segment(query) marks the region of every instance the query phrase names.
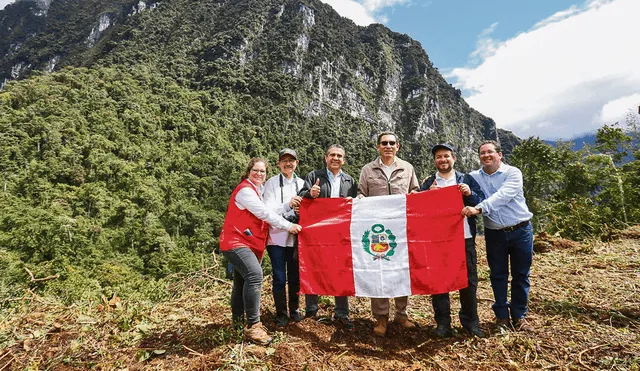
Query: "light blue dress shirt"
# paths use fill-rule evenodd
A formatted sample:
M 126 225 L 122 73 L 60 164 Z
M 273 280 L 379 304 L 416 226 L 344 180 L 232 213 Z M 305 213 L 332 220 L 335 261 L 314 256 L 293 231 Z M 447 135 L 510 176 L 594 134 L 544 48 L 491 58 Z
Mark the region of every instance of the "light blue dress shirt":
M 523 179 L 521 171 L 515 167 L 502 163 L 497 171 L 490 175 L 484 172 L 483 168 L 469 173 L 479 184 L 486 197 L 484 201 L 480 202 L 476 207 L 482 209 L 483 222 L 485 228 L 497 230 L 516 225 L 520 223 L 531 219 L 533 215 L 529 210 L 526 204 L 523 188 Z
M 340 197 L 340 192 L 341 178 L 343 175 L 343 173 L 341 169 L 336 177 L 327 167 L 326 170 L 330 184 L 331 184 L 331 193 L 330 197 L 332 198 L 336 198 Z

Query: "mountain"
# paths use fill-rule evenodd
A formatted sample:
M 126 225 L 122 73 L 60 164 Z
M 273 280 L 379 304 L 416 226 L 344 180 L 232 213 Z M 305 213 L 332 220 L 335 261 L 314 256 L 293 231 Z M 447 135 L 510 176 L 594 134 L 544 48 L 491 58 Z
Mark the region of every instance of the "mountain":
M 569 142 L 573 143 L 572 150 L 577 151 L 585 147 L 585 145 L 592 147 L 596 144 L 596 134 L 594 131 L 593 133 L 589 133 L 581 135 L 571 139 L 563 142 Z M 558 141 L 550 140 L 544 140 L 544 142 L 555 147 Z
M 0 14 L 0 81 L 6 82 L 40 73 L 48 73 L 65 67 L 126 65 L 132 66 L 144 64 L 192 89 L 220 88 L 224 93 L 238 93 L 269 98 L 271 105 L 289 105 L 301 122 L 318 117 L 338 116 L 335 121 L 355 120 L 365 129 L 358 133 L 367 144 L 381 130 L 396 130 L 401 136 L 406 149 L 404 156 L 421 168 L 429 168 L 429 148 L 433 143 L 443 141 L 452 142 L 460 148 L 461 168 L 476 167 L 475 147 L 482 138 L 498 139 L 495 122 L 467 106 L 459 91 L 445 81 L 430 61 L 419 43 L 405 35 L 397 34 L 378 24 L 362 28 L 340 16 L 328 6 L 318 1 L 285 0 L 201 1 L 174 0 L 165 2 L 80 0 L 21 0 L 8 6 Z
M 594 132 L 592 133 L 588 133 L 578 136 L 567 141 L 572 144 L 571 150 L 578 151 L 583 149 L 586 147 L 592 148 L 592 151 L 599 152 L 593 148 L 596 146 L 597 134 L 598 133 Z M 634 160 L 633 150 L 627 149 L 627 155 L 622 157 L 622 163 L 626 163 L 630 162 Z M 638 148 L 639 143 L 631 135 L 631 140 L 629 143 L 630 148 Z M 544 142 L 556 148 L 558 141 L 544 140 Z
M 215 248 L 230 194 L 251 156 L 264 156 L 273 164 L 281 147 L 294 147 L 302 159 L 299 175 L 321 166 L 324 150 L 332 143 L 341 143 L 348 153 L 345 170 L 357 178 L 362 166 L 376 157 L 375 138 L 383 130 L 394 130 L 402 143 L 399 155 L 413 164 L 420 179 L 434 171 L 430 149 L 437 142 L 450 142 L 459 148 L 457 168 L 464 170 L 478 167 L 477 148 L 483 139 L 500 139 L 507 153 L 518 140 L 513 134 L 497 130 L 494 121 L 469 107 L 459 91 L 445 81 L 418 42 L 378 24 L 360 27 L 317 0 L 169 0 L 151 3 L 138 0 L 19 0 L 0 11 L 0 105 L 0 175 L 4 197 L 0 199 L 0 247 L 16 253 L 19 260 L 29 263 L 37 277 L 65 272 L 65 279 L 100 288 L 134 285 L 133 271 L 161 277 L 172 272 L 199 268 Z M 75 295 L 52 282 L 67 298 Z M 91 274 L 69 266 L 91 267 Z M 127 266 L 115 276 L 112 268 Z

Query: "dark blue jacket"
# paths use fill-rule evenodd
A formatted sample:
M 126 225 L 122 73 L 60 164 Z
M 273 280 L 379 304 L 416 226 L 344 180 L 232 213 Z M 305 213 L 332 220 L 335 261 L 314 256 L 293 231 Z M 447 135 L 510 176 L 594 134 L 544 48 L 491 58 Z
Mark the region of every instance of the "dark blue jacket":
M 470 175 L 459 172 L 456 169 L 455 174 L 457 184 L 464 183 L 470 187 L 471 195 L 467 196 L 463 196 L 463 202 L 465 206 L 475 206 L 485 199 L 485 195 L 481 189 L 480 185 Z M 471 234 L 475 239 L 476 233 L 476 216 L 472 216 L 468 218 Z M 428 190 L 435 180 L 435 174 L 425 180 L 421 187 L 421 191 Z

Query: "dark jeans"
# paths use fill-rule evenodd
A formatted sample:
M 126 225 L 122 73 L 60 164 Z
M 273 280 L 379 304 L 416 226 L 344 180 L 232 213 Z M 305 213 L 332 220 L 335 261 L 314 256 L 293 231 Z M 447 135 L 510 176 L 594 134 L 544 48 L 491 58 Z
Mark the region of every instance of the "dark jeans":
M 468 275 L 468 286 L 459 292 L 461 307 L 459 314 L 459 319 L 462 326 L 467 329 L 474 328 L 479 326 L 479 320 L 477 310 L 477 299 L 476 294 L 478 282 L 477 267 L 477 257 L 474 238 L 465 239 L 466 262 Z M 435 315 L 436 324 L 440 325 L 451 326 L 450 307 L 450 302 L 449 293 L 444 294 L 432 295 L 432 303 Z
M 508 319 L 510 314 L 513 321 L 524 318 L 528 310 L 528 299 L 530 287 L 530 271 L 533 255 L 533 238 L 532 227 L 530 223 L 525 226 L 510 232 L 495 230 L 485 229 L 485 235 L 488 265 L 490 269 L 490 278 L 495 300 L 493 307 L 496 317 L 500 319 Z M 508 301 L 509 268 L 511 268 L 511 302 Z
M 227 251 L 222 251 L 222 253 L 229 261 L 233 266 L 233 286 L 231 296 L 231 302 L 232 316 L 234 321 L 241 320 L 246 313 L 247 326 L 249 327 L 260 321 L 260 300 L 262 281 L 263 277 L 262 268 L 258 259 L 251 249 L 246 246 Z
M 288 277 L 289 296 L 297 294 L 297 290 L 299 290 L 299 270 L 298 259 L 294 258 L 295 247 L 285 247 L 272 245 L 266 246 L 266 248 L 270 258 L 272 267 L 273 291 L 284 291 Z
M 341 296 L 339 297 L 334 297 L 335 299 L 334 316 L 337 318 L 348 318 L 349 313 L 348 298 L 347 296 Z M 306 311 L 307 313 L 312 312 L 318 312 L 319 295 L 305 294 Z

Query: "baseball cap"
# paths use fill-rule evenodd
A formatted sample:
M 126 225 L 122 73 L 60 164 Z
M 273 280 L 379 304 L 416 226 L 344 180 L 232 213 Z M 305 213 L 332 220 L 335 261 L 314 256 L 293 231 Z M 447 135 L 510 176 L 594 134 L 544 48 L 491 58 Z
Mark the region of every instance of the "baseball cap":
M 285 148 L 279 152 L 279 159 L 280 159 L 285 155 L 289 155 L 293 157 L 297 160 L 297 155 L 295 150 L 289 148 Z
M 440 149 L 445 149 L 450 151 L 453 153 L 455 153 L 455 151 L 452 145 L 444 143 L 440 143 L 433 146 L 431 150 L 432 154 L 435 155 L 436 151 Z

